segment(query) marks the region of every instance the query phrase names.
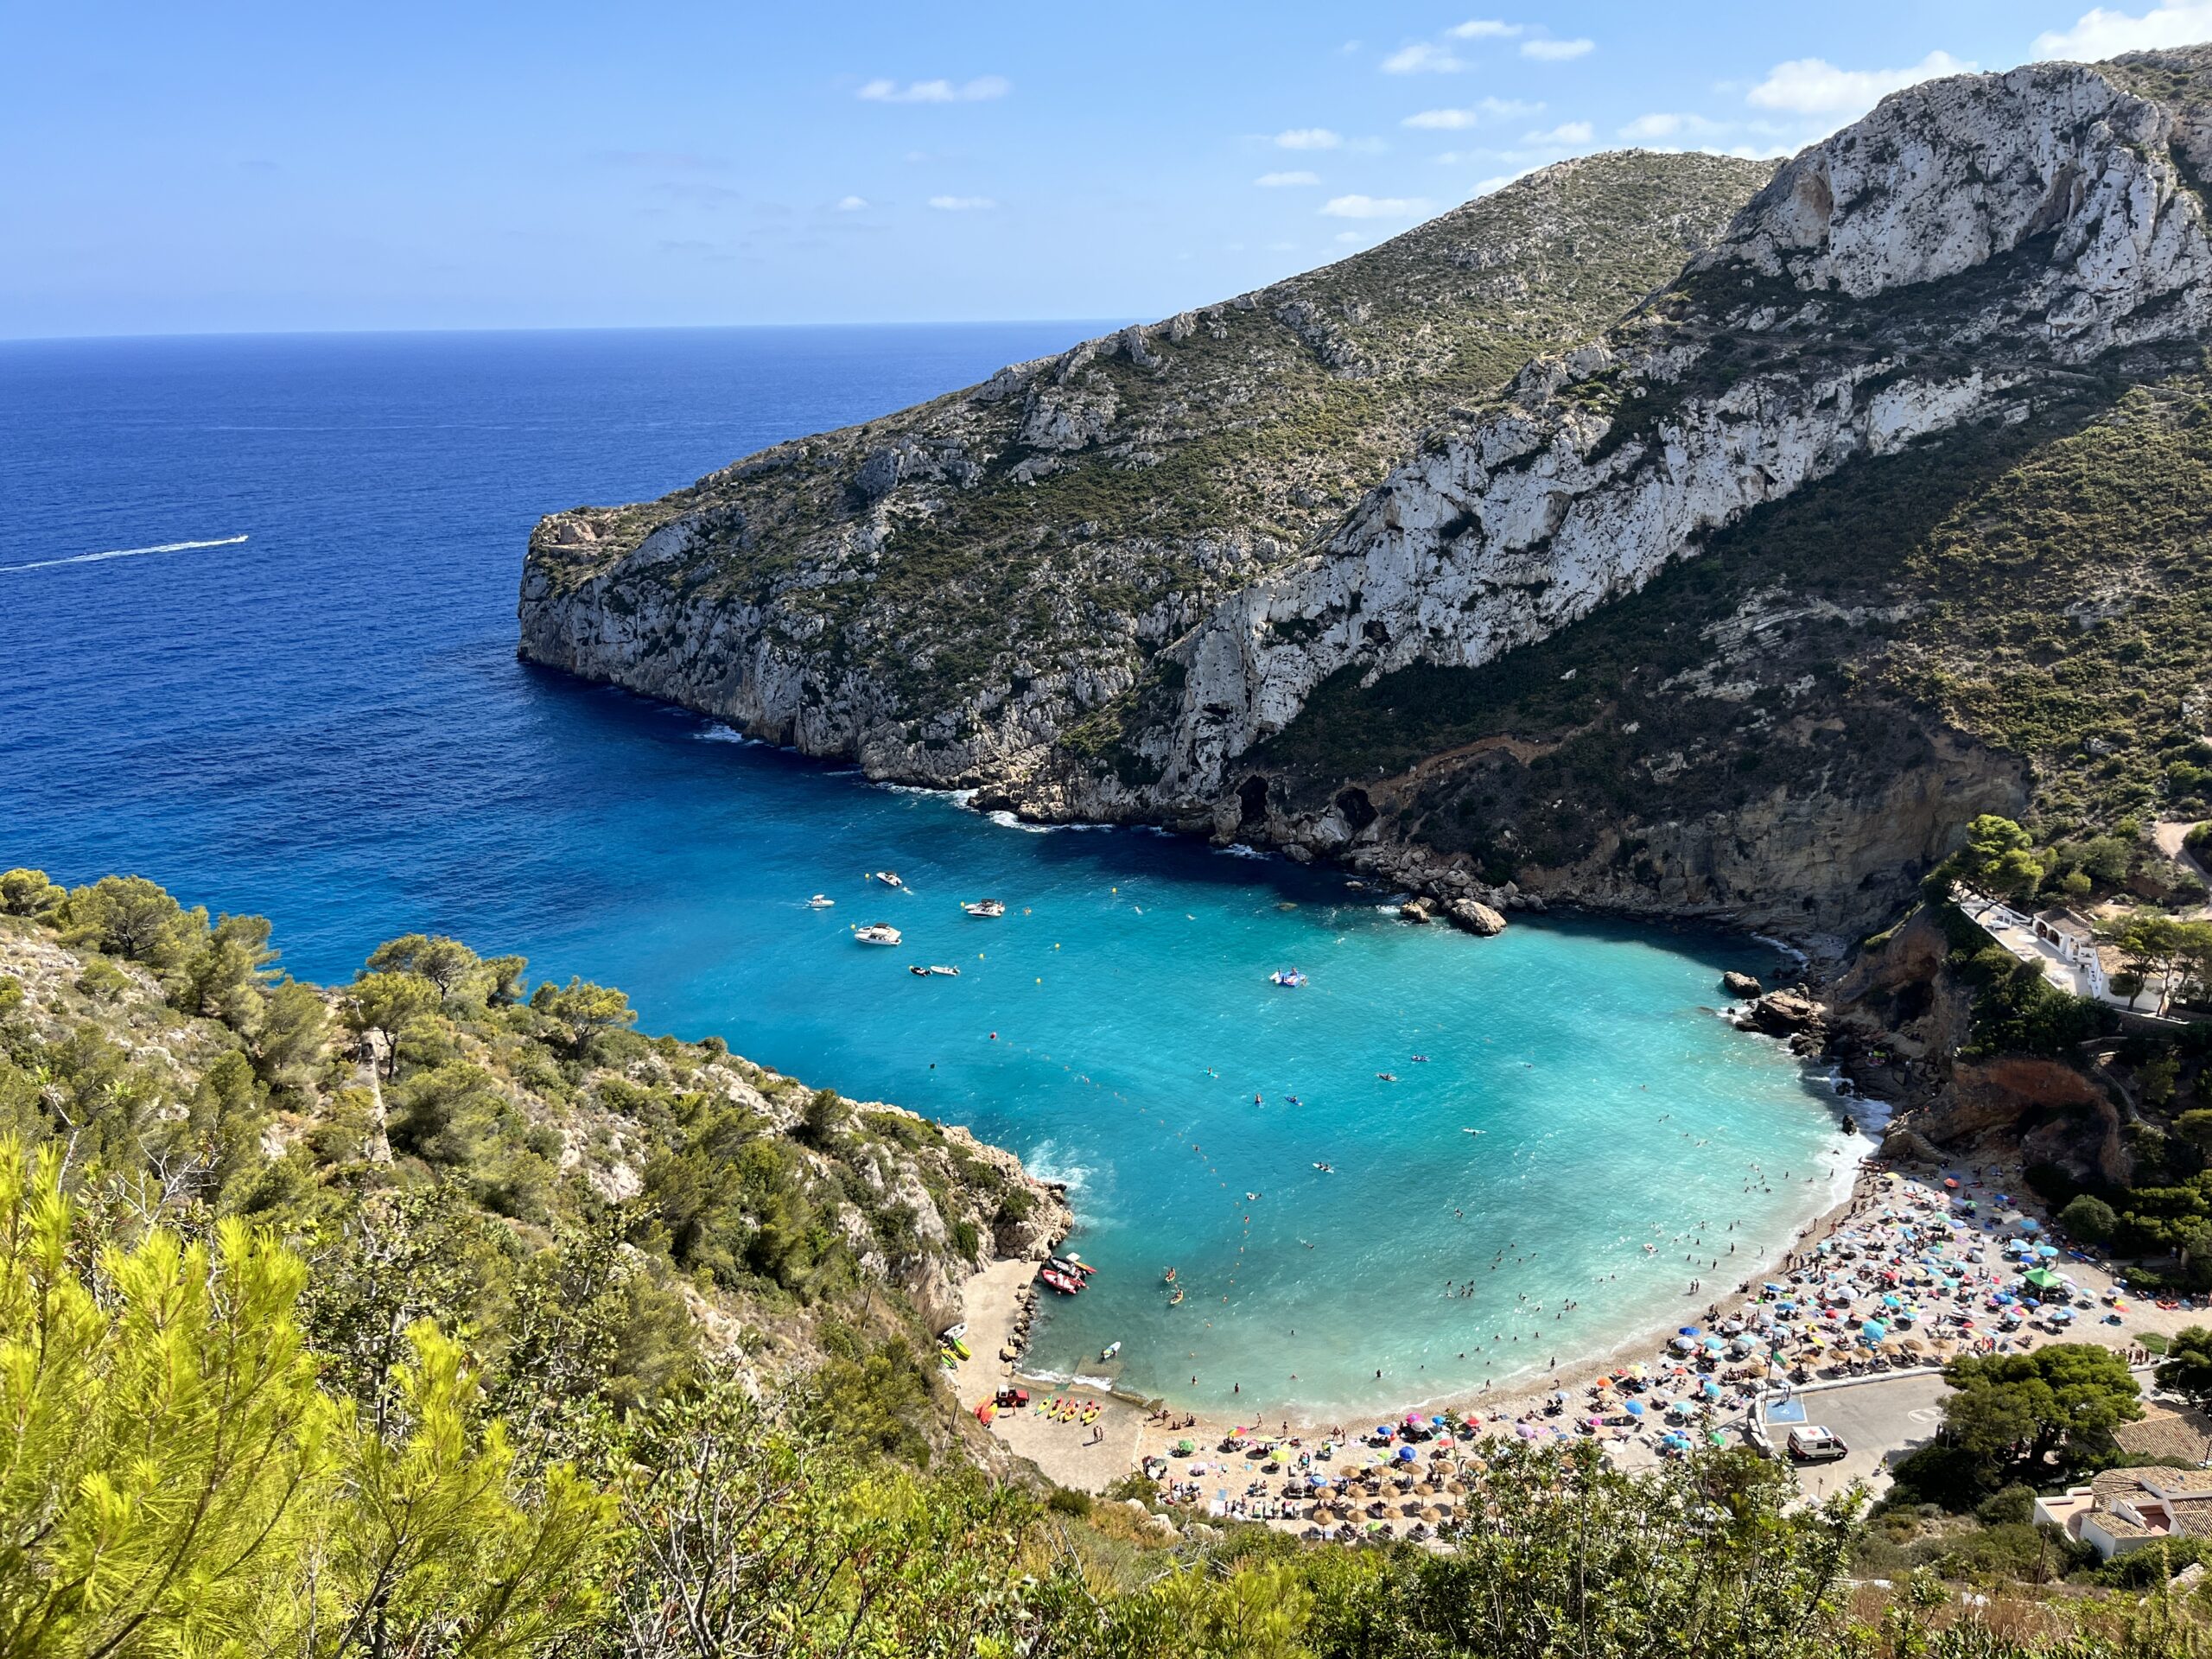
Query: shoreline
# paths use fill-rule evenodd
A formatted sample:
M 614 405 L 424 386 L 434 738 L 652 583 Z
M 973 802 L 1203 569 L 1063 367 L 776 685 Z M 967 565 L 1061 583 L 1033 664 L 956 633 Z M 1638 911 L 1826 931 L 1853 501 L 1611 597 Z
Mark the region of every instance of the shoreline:
M 1838 1090 L 1833 1068 L 1822 1074 L 1838 1107 L 1870 1120 L 1839 1154 L 1818 1205 L 1783 1240 L 1729 1275 L 1727 1287 L 1707 1296 L 1701 1288 L 1686 1315 L 1642 1321 L 1602 1347 L 1580 1351 L 1552 1370 L 1536 1369 L 1483 1389 L 1446 1389 L 1417 1400 L 1401 1395 L 1379 1408 L 1262 1408 L 1256 1398 L 1239 1420 L 1215 1408 L 1177 1407 L 1171 1395 L 1143 1396 L 1101 1378 L 1067 1377 L 998 1357 L 1013 1341 L 1019 1289 L 1034 1272 L 1034 1262 L 994 1262 L 964 1281 L 961 1294 L 973 1357 L 957 1366 L 953 1380 L 962 1408 L 973 1413 L 1004 1387 L 1026 1388 L 1035 1400 L 1069 1394 L 1099 1408 L 1089 1427 L 1022 1413 L 995 1413 L 991 1432 L 1058 1484 L 1096 1492 L 1134 1472 L 1147 1456 L 1165 1457 L 1178 1440 L 1192 1440 L 1204 1452 L 1242 1429 L 1280 1427 L 1283 1437 L 1313 1438 L 1335 1427 L 1366 1427 L 1408 1414 L 1478 1414 L 1492 1433 L 1538 1409 L 1555 1392 L 1573 1395 L 1663 1348 L 1674 1331 L 1694 1317 L 1700 1325 L 1719 1322 L 1758 1297 L 1762 1282 L 1789 1269 L 1806 1250 L 1877 1210 L 1886 1185 L 1874 1166 L 1888 1104 Z M 1616 1439 L 1611 1443 L 1642 1452 L 1640 1442 Z

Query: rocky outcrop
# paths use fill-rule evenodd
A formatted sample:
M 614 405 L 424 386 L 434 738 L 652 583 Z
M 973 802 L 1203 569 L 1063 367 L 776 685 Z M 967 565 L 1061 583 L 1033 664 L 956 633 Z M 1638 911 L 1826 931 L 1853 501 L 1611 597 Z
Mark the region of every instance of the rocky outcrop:
M 1506 918 L 1492 907 L 1472 899 L 1461 897 L 1447 900 L 1443 906 L 1445 915 L 1456 925 L 1479 937 L 1493 937 L 1504 931 L 1507 925 Z
M 1675 296 L 1586 346 L 1525 369 L 1499 411 L 1445 427 L 1352 513 L 1319 555 L 1230 597 L 1173 653 L 1186 671 L 1177 713 L 1157 752 L 1167 794 L 1212 796 L 1246 748 L 1290 722 L 1321 682 L 1350 667 L 1369 679 L 1414 663 L 1471 666 L 1550 633 L 1645 582 L 1718 528 L 1864 455 L 1891 453 L 1973 420 L 2006 418 L 2043 375 L 2086 365 L 2120 347 L 2199 337 L 2212 317 L 2212 243 L 2178 149 L 2202 141 L 2194 127 L 2088 66 L 2056 64 L 1927 83 L 1886 99 L 1872 115 L 1796 157 L 1762 191 L 1717 246 L 1694 259 Z
M 533 533 L 519 601 L 523 656 L 689 706 L 812 753 L 852 755 L 875 776 L 939 784 L 1046 786 L 1084 721 L 1116 715 L 1158 656 L 1220 600 L 1316 543 L 1437 418 L 1503 387 L 1528 349 L 1565 348 L 1605 326 L 1710 241 L 1771 172 L 1770 163 L 1628 151 L 1560 163 L 1337 264 L 1241 297 L 1003 370 L 979 386 L 856 428 L 774 447 L 656 503 L 552 513 Z M 1062 804 L 1070 816 L 1112 810 L 1119 780 L 1084 774 Z
M 1730 997 L 1740 1000 L 1754 998 L 1762 995 L 1764 988 L 1759 980 L 1753 976 L 1732 970 L 1722 973 L 1720 983 L 1722 988 Z
M 1927 663 L 1853 684 L 1870 627 L 1916 613 L 1910 586 L 1846 601 L 1740 583 L 1698 628 L 1708 660 L 1651 689 L 1710 721 L 1665 741 L 1605 711 L 1534 736 L 1503 723 L 1371 765 L 1378 734 L 1355 720 L 1287 768 L 1277 750 L 1344 695 L 1437 704 L 1436 677 L 1523 662 L 1855 468 L 2037 423 L 2084 389 L 2166 372 L 2212 326 L 2212 263 L 2196 157 L 2212 154 L 2211 54 L 2196 49 L 1924 83 L 1794 159 L 1765 182 L 1637 156 L 1591 158 L 1544 172 L 1330 270 L 1003 371 L 982 386 L 864 427 L 778 447 L 654 505 L 556 513 L 534 535 L 520 602 L 524 655 L 694 707 L 813 753 L 853 755 L 873 776 L 979 788 L 981 802 L 1046 819 L 1142 821 L 1351 863 L 1440 901 L 1465 897 L 1502 915 L 1554 900 L 1851 937 L 1882 924 L 1976 812 L 2021 813 L 2035 787 L 2032 766 L 1940 709 Z M 1673 278 L 1603 330 L 1579 323 L 1671 245 Z M 1548 340 L 1537 359 L 1470 387 L 1452 378 L 1508 335 Z M 1775 642 L 1817 626 L 1836 643 L 1780 672 Z M 1637 786 L 1559 776 L 1579 743 Z M 1722 224 L 1715 202 L 1741 187 L 1740 210 Z M 1490 760 L 1522 772 L 1502 791 Z
M 1822 1033 L 1826 1027 L 1826 1014 L 1821 1003 L 1802 987 L 1765 993 L 1752 1002 L 1744 1017 L 1745 1025 L 1767 1035 L 1783 1037 Z

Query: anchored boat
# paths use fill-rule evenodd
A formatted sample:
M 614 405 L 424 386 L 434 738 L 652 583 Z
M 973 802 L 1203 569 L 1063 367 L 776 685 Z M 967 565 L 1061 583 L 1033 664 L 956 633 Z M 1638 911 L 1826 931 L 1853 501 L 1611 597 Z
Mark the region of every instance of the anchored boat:
M 864 944 L 895 946 L 901 943 L 902 937 L 899 930 L 884 922 L 857 927 L 854 932 L 855 940 Z
M 963 901 L 960 907 L 971 918 L 991 918 L 1001 917 L 1006 913 L 1007 907 L 1003 902 L 994 899 L 987 899 L 976 901 Z

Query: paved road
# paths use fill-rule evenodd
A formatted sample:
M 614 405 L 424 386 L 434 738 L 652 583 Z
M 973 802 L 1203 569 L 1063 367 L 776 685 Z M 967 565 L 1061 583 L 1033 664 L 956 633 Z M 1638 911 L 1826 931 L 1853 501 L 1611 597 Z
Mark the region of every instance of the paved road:
M 1889 1485 L 1889 1465 L 1931 1437 L 1942 1422 L 1942 1402 L 1948 1392 L 1939 1374 L 1867 1379 L 1801 1395 L 1807 1421 L 1836 1432 L 1852 1449 L 1849 1457 L 1837 1462 L 1798 1467 L 1801 1487 L 1810 1496 L 1825 1497 L 1860 1478 L 1878 1495 Z M 1787 1426 L 1777 1424 L 1770 1432 L 1778 1450 L 1786 1440 Z

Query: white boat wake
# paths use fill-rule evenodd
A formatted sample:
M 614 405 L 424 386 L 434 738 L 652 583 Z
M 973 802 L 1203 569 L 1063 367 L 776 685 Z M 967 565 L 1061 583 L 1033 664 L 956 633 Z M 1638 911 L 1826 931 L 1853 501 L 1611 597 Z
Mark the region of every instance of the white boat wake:
M 241 544 L 250 539 L 245 534 L 222 538 L 186 541 L 129 549 L 105 550 L 0 567 L 0 575 L 148 555 Z

